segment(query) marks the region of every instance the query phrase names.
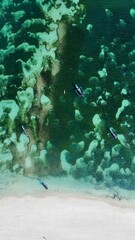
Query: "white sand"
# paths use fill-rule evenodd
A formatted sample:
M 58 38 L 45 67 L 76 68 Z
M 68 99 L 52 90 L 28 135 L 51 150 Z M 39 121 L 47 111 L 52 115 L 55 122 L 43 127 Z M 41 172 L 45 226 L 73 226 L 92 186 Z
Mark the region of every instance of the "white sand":
M 41 198 L 27 197 L 22 198 L 18 198 L 12 197 L 0 200 L 0 213 L 1 217 L 0 224 L 0 240 L 37 240 L 44 239 L 43 236 L 50 240 L 71 240 L 101 240 L 99 239 L 107 240 L 135 240 L 135 210 L 132 209 L 116 207 L 102 201 L 88 198 L 85 199 L 72 196 L 72 197 L 61 195 L 57 196 L 53 196 Z
M 22 196 L 21 193 L 17 194 L 19 190 L 17 185 L 11 185 L 10 190 L 10 195 L 5 197 L 5 196 L 0 199 L 0 240 L 41 240 L 46 238 L 48 240 L 128 240 L 135 240 L 135 209 L 133 205 L 129 206 L 126 201 L 124 202 L 110 199 L 109 201 L 104 198 L 99 197 L 97 198 L 85 193 L 66 192 L 62 191 L 50 190 L 45 191 L 44 188 L 39 188 L 40 192 L 37 191 L 35 196 L 33 195 Z M 20 185 L 20 192 L 25 189 L 23 185 Z M 11 191 L 14 196 L 11 196 Z

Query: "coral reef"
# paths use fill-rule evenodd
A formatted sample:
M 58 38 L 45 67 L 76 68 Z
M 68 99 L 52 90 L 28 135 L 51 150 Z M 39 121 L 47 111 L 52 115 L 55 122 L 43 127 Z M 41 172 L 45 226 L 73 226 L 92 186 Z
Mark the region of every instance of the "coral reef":
M 61 164 L 64 170 L 68 175 L 72 175 L 76 178 L 85 178 L 94 183 L 103 184 L 109 187 L 118 186 L 129 189 L 134 189 L 135 183 L 134 179 L 135 175 L 133 164 L 134 160 L 134 116 L 135 112 L 134 103 L 134 82 L 135 78 L 134 69 L 134 44 L 135 44 L 133 32 L 134 32 L 134 9 L 130 6 L 126 9 L 126 13 L 120 9 L 117 15 L 114 7 L 115 3 L 109 6 L 113 9 L 106 8 L 104 10 L 98 9 L 101 20 L 96 21 L 96 17 L 90 17 L 93 10 L 89 3 L 85 3 L 88 5 L 86 17 L 83 22 L 83 29 L 86 29 L 85 34 L 85 39 L 80 56 L 80 61 L 78 65 L 75 79 L 78 79 L 78 84 L 81 84 L 85 93 L 85 98 L 79 99 L 74 97 L 74 101 L 73 106 L 76 113 L 68 123 L 70 133 L 68 146 L 61 152 Z M 117 134 L 115 139 L 109 135 L 109 128 L 112 126 Z M 84 148 L 79 152 L 75 146 L 79 145 L 80 140 L 84 142 Z M 104 21 L 105 29 L 102 26 Z M 127 29 L 130 25 L 130 30 Z M 102 28 L 102 33 L 99 32 Z
M 0 131 L 0 166 L 3 171 L 7 168 L 16 172 L 27 175 L 67 174 L 79 178 L 84 178 L 95 184 L 103 184 L 109 187 L 117 185 L 124 188 L 135 189 L 135 152 L 134 148 L 135 140 L 134 116 L 135 112 L 134 95 L 135 73 L 135 36 L 133 35 L 135 26 L 135 3 L 125 4 L 123 9 L 116 10 L 115 3 L 108 4 L 104 2 L 104 6 L 91 5 L 89 1 L 74 0 L 70 1 L 62 0 L 45 1 L 41 0 L 24 0 L 21 4 L 16 1 L 8 1 L 2 0 L 0 17 L 1 21 L 0 40 L 1 38 L 0 59 L 0 120 L 1 124 Z M 72 89 L 73 83 L 78 84 L 84 91 L 84 97 L 79 97 Z M 109 135 L 110 128 L 115 134 Z
M 64 45 L 66 30 L 66 26 L 72 24 L 80 11 L 79 1 L 72 1 L 68 4 L 60 0 L 46 2 L 42 0 L 38 0 L 33 3 L 31 0 L 27 1 L 24 0 L 21 4 L 17 1 L 8 1 L 2 0 L 1 4 L 1 13 L 0 17 L 2 18 L 0 35 L 1 41 L 0 57 L 1 61 L 0 70 L 0 74 L 1 78 L 0 83 L 0 120 L 2 125 L 1 130 L 1 155 L 0 162 L 2 169 L 10 166 L 10 171 L 19 171 L 26 175 L 38 174 L 39 175 L 62 171 L 57 160 L 60 154 L 52 144 L 48 147 L 49 134 L 50 128 L 56 124 L 56 120 L 52 120 L 53 112 L 53 92 L 56 76 L 60 69 L 60 64 L 56 54 L 60 56 Z M 55 158 L 55 161 L 50 159 Z

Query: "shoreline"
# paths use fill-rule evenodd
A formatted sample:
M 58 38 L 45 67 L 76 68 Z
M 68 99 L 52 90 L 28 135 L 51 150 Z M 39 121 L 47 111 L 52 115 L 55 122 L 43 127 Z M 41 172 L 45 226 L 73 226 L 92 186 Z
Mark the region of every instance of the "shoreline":
M 46 191 L 43 187 L 39 182 L 36 177 L 29 178 L 22 176 L 15 175 L 11 177 L 11 175 L 8 179 L 4 174 L 5 180 L 3 177 L 3 187 L 0 188 L 0 202 L 2 198 L 3 199 L 10 198 L 14 197 L 19 199 L 22 198 L 32 197 L 37 198 L 55 197 L 67 199 L 65 198 L 78 198 L 81 200 L 85 199 L 90 200 L 101 201 L 109 204 L 113 206 L 123 207 L 127 208 L 131 208 L 134 209 L 135 207 L 135 191 L 132 192 L 121 189 L 121 193 L 119 194 L 123 197 L 119 200 L 116 196 L 116 198 L 113 198 L 113 192 L 111 192 L 111 189 L 100 188 L 98 189 L 94 188 L 90 183 L 82 181 L 77 181 L 72 178 L 66 177 L 50 177 L 50 176 L 43 179 L 47 184 L 48 188 Z

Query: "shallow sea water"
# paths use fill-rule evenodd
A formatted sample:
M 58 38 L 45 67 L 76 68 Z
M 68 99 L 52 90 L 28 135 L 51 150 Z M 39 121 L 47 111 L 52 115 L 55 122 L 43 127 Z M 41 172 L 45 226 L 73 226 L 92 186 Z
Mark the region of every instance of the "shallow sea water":
M 67 24 L 66 36 L 63 49 L 55 54 L 60 62 L 60 69 L 56 77 L 51 79 L 49 69 L 46 74 L 42 73 L 45 82 L 44 93 L 51 98 L 54 107 L 53 111 L 45 121 L 44 126 L 49 136 L 47 140 L 53 144 L 52 150 L 47 150 L 47 163 L 50 161 L 49 169 L 46 174 L 46 166 L 42 163 L 37 163 L 37 169 L 33 172 L 33 176 L 41 175 L 41 177 L 50 173 L 54 176 L 67 174 L 61 170 L 61 152 L 65 150 L 68 152 L 66 160 L 71 167 L 70 174 L 77 180 L 82 178 L 97 187 L 103 185 L 110 188 L 119 187 L 124 189 L 135 190 L 134 143 L 134 121 L 135 111 L 134 92 L 135 70 L 134 64 L 135 58 L 134 53 L 135 41 L 134 37 L 135 23 L 135 18 L 130 16 L 130 10 L 135 7 L 135 1 L 129 1 L 100 1 L 81 1 L 84 6 L 85 16 L 81 24 L 78 20 L 76 24 Z M 16 1 L 18 11 L 24 8 L 26 16 L 15 22 L 12 12 L 14 8 L 12 4 L 4 10 L 5 18 L 1 18 L 1 28 L 6 22 L 11 24 L 14 32 L 20 29 L 23 32 L 14 39 L 10 35 L 8 41 L 17 48 L 18 44 L 26 42 L 37 47 L 39 43 L 36 38 L 32 38 L 29 33 L 22 27 L 25 19 L 44 18 L 44 14 L 35 3 L 32 6 L 30 0 L 28 4 L 20 4 Z M 9 75 L 8 91 L 1 96 L 1 100 L 14 100 L 19 104 L 17 97 L 17 91 L 26 90 L 26 84 L 22 85 L 22 73 L 22 68 L 18 58 L 22 59 L 26 62 L 34 53 L 21 50 L 6 56 L 2 63 L 5 67 L 4 74 Z M 14 129 L 17 134 L 17 142 L 22 132 L 20 128 L 23 121 L 27 131 L 31 134 L 32 124 L 29 116 L 40 114 L 41 105 L 38 109 L 33 103 L 33 110 L 28 111 L 27 119 L 22 121 L 21 114 L 16 117 Z M 37 136 L 33 135 L 30 143 L 36 143 L 39 151 L 47 148 L 47 141 L 43 142 L 40 137 L 40 133 L 45 134 L 44 128 L 43 133 L 39 123 L 36 130 Z M 79 97 L 73 90 L 73 83 L 78 84 L 84 91 L 84 98 Z M 114 139 L 107 134 L 111 126 L 116 133 L 122 135 L 123 139 Z M 35 34 L 39 31 L 43 32 L 45 29 L 40 25 L 28 27 L 29 31 Z M 117 119 L 116 114 L 121 105 L 124 100 L 129 101 L 129 107 L 125 107 Z M 16 146 L 10 146 L 11 151 L 14 155 L 13 162 L 17 163 L 16 159 L 17 157 Z M 102 122 L 98 126 L 94 124 L 94 117 L 97 113 Z M 1 32 L 1 49 L 7 48 Z M 97 147 L 89 150 L 91 142 L 98 141 Z M 1 120 L 1 125 L 8 129 L 8 124 Z M 106 69 L 107 75 L 103 77 L 100 72 Z M 20 168 L 25 165 L 20 156 Z M 75 117 L 76 111 L 79 111 L 79 117 Z M 81 159 L 82 163 L 77 163 L 76 159 Z M 91 24 L 92 30 L 87 29 L 89 24 Z M 37 90 L 34 86 L 34 92 L 36 96 Z M 84 142 L 84 147 L 78 144 Z M 38 155 L 33 161 L 38 161 Z M 125 88 L 126 94 L 121 93 Z M 28 145 L 26 151 L 30 152 Z M 7 131 L 7 135 L 10 135 L 10 131 Z M 115 153 L 115 147 L 119 149 Z M 9 168 L 13 171 L 11 164 Z M 29 8 L 31 10 L 29 16 Z M 94 76 L 96 80 L 92 80 Z M 44 27 L 47 32 L 47 27 Z
M 12 2 L 3 0 L 0 4 L 1 11 L 0 16 L 0 29 L 6 24 L 10 26 L 6 32 L 0 31 L 0 215 L 0 240 L 38 240 L 42 239 L 51 240 L 101 240 L 134 240 L 135 232 L 134 226 L 135 216 L 135 206 L 134 202 L 135 196 L 135 127 L 134 123 L 135 113 L 135 51 L 135 17 L 131 17 L 130 10 L 135 8 L 135 1 L 117 0 L 97 0 L 93 1 L 85 0 L 79 1 L 84 7 L 85 16 L 80 24 L 80 15 L 75 18 L 75 25 L 64 16 L 62 31 L 67 33 L 61 41 L 54 41 L 50 48 L 57 46 L 56 57 L 60 64 L 54 63 L 51 57 L 42 56 L 44 47 L 48 46 L 47 37 L 41 39 L 41 33 L 50 33 L 49 23 L 54 23 L 41 8 L 37 6 L 36 1 L 29 0 L 21 3 L 17 0 Z M 35 95 L 30 108 L 22 118 L 23 106 L 32 99 L 31 91 L 28 94 L 26 103 L 24 96 L 32 78 L 24 78 L 24 66 L 27 74 L 34 62 L 36 68 L 41 56 L 43 57 L 43 66 L 49 68 L 38 73 L 33 70 L 36 83 L 32 88 Z M 15 101 L 21 110 L 12 122 L 9 117 L 10 105 L 1 105 L 6 100 Z M 37 48 L 43 47 L 39 55 L 32 59 L 35 49 L 28 51 L 29 45 L 25 50 L 24 42 Z M 84 90 L 84 97 L 79 97 L 73 89 L 73 82 Z M 40 101 L 42 95 L 47 96 L 51 101 L 49 107 L 43 107 Z M 15 22 L 14 12 L 24 10 L 24 16 Z M 22 102 L 17 98 L 19 90 L 23 97 Z M 39 19 L 46 19 L 46 23 L 39 23 Z M 52 5 L 61 1 L 51 0 Z M 70 1 L 62 0 L 70 7 Z M 29 26 L 30 22 L 24 22 L 31 19 L 33 24 Z M 56 75 L 52 74 L 54 69 L 58 71 Z M 111 127 L 113 134 L 108 136 Z M 7 82 L 6 89 L 2 86 Z M 41 1 L 45 5 L 48 1 Z M 2 8 L 5 2 L 7 7 Z M 48 189 L 43 188 L 45 183 Z M 33 115 L 36 120 L 32 122 Z M 38 23 L 33 23 L 36 18 Z M 5 113 L 1 114 L 3 108 Z M 23 65 L 23 61 L 28 63 Z

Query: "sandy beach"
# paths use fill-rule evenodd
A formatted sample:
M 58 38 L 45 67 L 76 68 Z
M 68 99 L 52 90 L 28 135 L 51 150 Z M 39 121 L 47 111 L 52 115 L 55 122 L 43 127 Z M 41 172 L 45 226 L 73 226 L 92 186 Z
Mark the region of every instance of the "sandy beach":
M 135 221 L 135 210 L 133 209 L 123 208 L 116 206 L 110 204 L 98 199 L 95 200 L 89 197 L 85 199 L 74 196 L 63 195 L 58 195 L 54 194 L 54 196 L 44 197 L 34 197 L 26 196 L 22 198 L 11 197 L 0 199 L 0 211 L 1 215 L 0 226 L 0 240 L 8 240 L 6 239 L 14 240 L 24 240 L 28 239 L 33 240 L 38 240 L 43 239 L 52 240 L 56 239 L 61 240 L 65 239 L 66 240 L 72 239 L 75 240 L 91 240 L 89 239 L 98 240 L 102 239 L 107 240 L 126 240 L 126 239 L 130 240 L 134 239 L 135 233 L 134 223 Z
M 21 180 L 9 186 L 5 191 L 5 195 L 1 191 L 0 206 L 0 213 L 1 217 L 0 224 L 0 240 L 38 240 L 42 239 L 53 240 L 101 240 L 99 239 L 108 240 L 134 240 L 135 232 L 134 224 L 135 220 L 135 211 L 134 204 L 130 205 L 126 200 L 119 201 L 114 199 L 103 197 L 96 197 L 88 193 L 68 191 L 70 189 L 64 191 L 61 187 L 58 191 L 57 180 L 56 183 L 57 188 L 53 188 L 50 180 L 50 188 L 46 192 L 44 188 L 40 188 L 36 180 L 29 180 L 25 179 L 25 182 Z

